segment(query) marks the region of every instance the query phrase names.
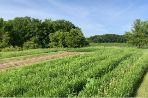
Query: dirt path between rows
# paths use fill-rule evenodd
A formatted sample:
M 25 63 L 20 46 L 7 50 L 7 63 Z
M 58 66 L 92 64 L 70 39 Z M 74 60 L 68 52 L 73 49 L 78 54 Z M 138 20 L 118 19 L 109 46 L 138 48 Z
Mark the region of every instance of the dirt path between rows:
M 17 60 L 13 59 L 15 60 L 11 60 L 0 62 L 0 69 L 9 68 L 10 67 L 14 67 L 24 65 L 38 63 L 39 62 L 48 60 L 57 58 L 61 58 L 69 56 L 72 56 L 80 54 L 81 53 L 73 52 L 61 52 L 59 53 L 53 54 L 49 54 L 38 56 L 33 57 L 29 58 L 21 59 Z

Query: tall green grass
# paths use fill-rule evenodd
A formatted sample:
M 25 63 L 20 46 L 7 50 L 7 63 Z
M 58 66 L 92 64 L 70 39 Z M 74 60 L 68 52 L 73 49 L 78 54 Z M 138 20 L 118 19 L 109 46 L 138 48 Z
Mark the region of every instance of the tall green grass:
M 139 49 L 130 48 L 98 47 L 84 47 L 86 48 L 74 49 L 64 49 L 67 51 L 84 52 L 88 52 L 84 54 L 71 57 L 65 57 L 63 58 L 50 60 L 48 61 L 19 68 L 15 68 L 4 70 L 0 72 L 0 96 L 20 96 L 27 97 L 32 96 L 45 97 L 49 96 L 54 97 L 73 97 L 71 96 L 87 97 L 92 96 L 97 97 L 101 96 L 105 97 L 112 96 L 120 97 L 127 96 L 131 96 L 139 80 L 147 68 L 148 60 L 147 62 L 148 56 L 148 51 Z

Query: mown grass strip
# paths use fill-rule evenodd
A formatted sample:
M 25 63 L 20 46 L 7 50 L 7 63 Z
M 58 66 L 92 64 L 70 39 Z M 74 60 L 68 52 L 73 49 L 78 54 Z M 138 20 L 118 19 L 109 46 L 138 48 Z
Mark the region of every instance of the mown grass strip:
M 20 56 L 24 56 L 35 55 L 43 53 L 48 53 L 62 51 L 66 51 L 72 49 L 70 48 L 48 48 L 44 49 L 34 49 L 24 50 L 18 51 L 14 51 L 0 52 L 0 59 L 11 58 L 15 58 L 16 56 L 16 58 Z

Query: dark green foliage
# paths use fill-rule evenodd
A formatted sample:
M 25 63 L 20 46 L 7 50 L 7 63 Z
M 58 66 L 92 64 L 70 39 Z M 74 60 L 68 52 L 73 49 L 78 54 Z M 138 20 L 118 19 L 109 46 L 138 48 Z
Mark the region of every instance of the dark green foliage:
M 86 45 L 87 43 L 85 39 L 83 34 L 80 29 L 71 29 L 71 30 L 68 34 L 67 32 L 67 36 L 65 38 L 67 46 L 68 47 L 74 47 L 74 48 L 78 47 L 82 47 Z
M 50 39 L 51 43 L 48 45 L 51 47 L 68 47 L 69 48 L 74 47 L 72 48 L 82 47 L 87 45 L 87 43 L 85 39 L 83 34 L 80 29 L 76 28 L 78 29 L 71 29 L 70 32 L 61 32 L 59 31 L 55 33 L 50 34 Z
M 126 32 L 125 37 L 126 35 L 126 39 L 129 41 L 127 42 L 139 48 L 141 48 L 147 45 L 148 45 L 148 21 L 142 21 L 139 19 L 137 19 L 134 23 L 133 27 L 131 31 L 132 32 Z
M 51 33 L 50 36 L 50 41 L 49 46 L 53 48 L 54 47 L 67 47 L 65 40 L 65 38 L 69 32 L 63 32 L 57 31 L 59 32 Z
M 75 25 L 68 21 L 62 20 L 56 20 L 58 21 L 53 21 L 52 26 L 53 26 L 53 30 L 55 30 L 52 32 L 60 31 L 63 32 L 68 32 L 72 29 L 78 28 L 75 26 Z
M 122 43 L 126 42 L 126 40 L 123 35 L 109 34 L 106 34 L 102 35 L 98 35 L 92 36 L 89 38 L 87 39 L 91 42 L 100 43 Z
M 10 38 L 8 32 L 4 32 L 4 28 L 5 22 L 1 17 L 0 20 L 0 48 L 7 47 L 9 44 L 9 40 Z
M 10 38 L 8 33 L 6 32 L 4 33 L 2 33 L 0 41 L 0 48 L 8 47 L 9 45 L 9 40 Z
M 72 29 L 76 29 L 79 28 L 75 26 L 75 25 L 68 21 L 64 20 L 56 20 L 54 21 L 47 19 L 43 21 L 41 20 L 29 17 L 17 17 L 12 20 L 4 21 L 1 17 L 0 20 L 0 47 L 2 47 L 2 48 L 11 46 L 16 47 L 33 48 L 40 48 L 57 47 L 68 47 L 64 41 L 65 41 L 66 32 L 68 32 L 70 33 Z M 76 46 L 72 45 L 69 47 L 79 47 L 84 46 L 83 44 L 84 42 L 78 44 L 82 44 L 83 45 L 78 45 Z M 55 39 L 58 39 L 58 42 L 55 42 Z M 82 36 L 84 39 L 85 42 L 85 39 L 82 33 Z M 61 32 L 62 33 L 57 33 L 57 32 Z M 54 38 L 57 37 L 59 38 Z M 75 31 L 74 33 L 76 33 Z M 72 40 L 74 39 L 70 39 Z M 74 41 L 70 41 L 72 42 Z M 76 42 L 75 44 L 77 44 Z M 50 45 L 52 46 L 49 46 Z
M 35 38 L 32 38 L 32 39 L 28 41 L 23 44 L 23 47 L 27 49 L 31 49 L 40 48 L 40 47 L 37 43 Z

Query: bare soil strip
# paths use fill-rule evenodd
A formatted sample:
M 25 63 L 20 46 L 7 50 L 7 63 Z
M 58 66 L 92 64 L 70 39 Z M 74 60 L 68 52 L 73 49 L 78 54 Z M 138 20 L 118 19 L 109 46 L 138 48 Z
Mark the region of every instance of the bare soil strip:
M 0 62 L 0 69 L 2 69 L 6 68 L 19 66 L 24 65 L 37 63 L 43 61 L 49 60 L 52 59 L 61 58 L 69 56 L 72 56 L 80 54 L 81 53 L 73 52 L 59 52 L 61 53 L 51 54 L 38 56 L 30 58 L 23 59 L 17 60 L 13 59 L 15 60 L 10 60 L 2 62 Z

